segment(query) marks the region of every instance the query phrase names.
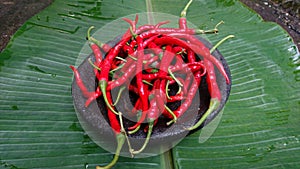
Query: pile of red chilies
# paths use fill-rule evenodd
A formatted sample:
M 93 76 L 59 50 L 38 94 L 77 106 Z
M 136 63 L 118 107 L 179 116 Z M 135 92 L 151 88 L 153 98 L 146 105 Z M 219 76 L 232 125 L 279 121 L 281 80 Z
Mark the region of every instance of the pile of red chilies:
M 132 155 L 137 154 L 143 151 L 148 143 L 154 126 L 157 122 L 159 115 L 171 120 L 166 125 L 171 125 L 188 110 L 199 88 L 202 77 L 206 75 L 206 81 L 211 99 L 209 107 L 206 112 L 195 125 L 186 130 L 193 130 L 199 127 L 205 120 L 210 113 L 217 109 L 221 100 L 221 94 L 216 79 L 215 66 L 225 79 L 228 84 L 230 81 L 221 62 L 214 57 L 211 53 L 221 43 L 225 40 L 234 36 L 231 35 L 226 37 L 217 45 L 211 49 L 207 48 L 194 34 L 215 33 L 218 31 L 216 25 L 215 29 L 206 31 L 197 29 L 187 28 L 186 11 L 191 2 L 191 0 L 181 13 L 179 21 L 179 28 L 161 28 L 161 25 L 169 23 L 167 21 L 161 22 L 155 25 L 144 25 L 136 28 L 138 17 L 137 15 L 134 21 L 124 18 L 124 20 L 130 24 L 130 27 L 115 46 L 111 46 L 104 44 L 90 36 L 91 27 L 88 31 L 87 39 L 88 39 L 95 58 L 94 62 L 89 60 L 94 69 L 95 76 L 98 82 L 98 86 L 95 91 L 88 91 L 80 77 L 80 75 L 76 68 L 70 66 L 74 73 L 76 82 L 83 94 L 87 99 L 85 106 L 89 106 L 90 103 L 100 97 L 103 97 L 107 107 L 107 112 L 110 124 L 116 135 L 118 146 L 115 156 L 111 163 L 103 168 L 109 168 L 113 166 L 116 162 L 122 147 L 126 139 L 128 134 L 132 134 L 139 130 L 143 121 L 147 121 L 148 125 L 146 129 L 147 136 L 143 145 L 139 150 L 129 149 Z M 126 87 L 130 92 L 134 92 L 138 97 L 131 114 L 137 116 L 137 122 L 132 126 L 125 130 L 123 126 L 122 117 L 122 113 L 117 110 L 115 106 L 118 99 L 114 103 L 111 94 L 111 89 L 120 89 L 120 94 Z M 171 110 L 166 104 L 171 102 L 181 101 L 181 105 L 175 110 Z M 170 85 L 179 89 L 175 94 L 170 94 Z

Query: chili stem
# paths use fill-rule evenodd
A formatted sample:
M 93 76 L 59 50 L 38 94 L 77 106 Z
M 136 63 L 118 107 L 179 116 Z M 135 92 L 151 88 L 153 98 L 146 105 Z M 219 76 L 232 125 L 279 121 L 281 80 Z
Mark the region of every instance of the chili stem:
M 183 86 L 183 84 L 177 79 L 169 67 L 168 70 L 168 71 L 170 75 L 176 82 L 179 86 Z
M 165 105 L 164 105 L 166 110 L 172 115 L 173 119 L 171 121 L 167 122 L 167 124 L 168 126 L 173 123 L 176 123 L 177 119 L 176 115 L 174 113 L 170 108 Z
M 123 134 L 121 133 L 120 133 L 116 135 L 117 143 L 117 147 L 113 160 L 107 165 L 102 167 L 100 166 L 96 166 L 96 169 L 109 169 L 115 165 L 118 160 L 120 153 L 121 150 L 124 144 L 125 140 L 125 138 Z
M 134 129 L 135 130 L 129 131 L 128 130 L 128 134 L 133 134 L 137 132 L 140 128 L 141 125 L 139 125 L 139 126 Z
M 219 107 L 220 103 L 219 99 L 213 99 L 215 98 L 211 99 L 210 104 L 208 109 L 200 119 L 194 126 L 193 126 L 185 129 L 188 130 L 193 130 L 201 126 L 202 124 L 211 113 Z
M 100 68 L 93 63 L 90 57 L 88 60 L 88 61 L 92 66 L 94 68 L 100 71 L 101 71 L 101 68 Z
M 153 128 L 154 124 L 154 121 L 150 121 L 149 124 L 148 132 L 147 133 L 146 139 L 143 145 L 139 150 L 135 151 L 134 150 L 130 153 L 134 154 L 138 154 L 142 152 L 146 147 L 148 143 L 149 143 Z
M 87 34 L 87 40 L 94 43 L 100 47 L 103 47 L 104 45 L 104 44 L 92 37 L 91 36 L 90 34 L 91 30 L 95 28 L 96 27 L 92 26 L 88 29 Z
M 130 131 L 128 131 L 128 134 L 134 134 L 135 133 L 140 129 L 141 125 L 138 125 L 134 130 Z M 138 122 L 141 117 L 141 113 L 142 113 L 140 110 L 138 114 L 137 112 L 137 118 L 138 118 L 137 120 Z
M 127 62 L 127 60 L 121 57 L 117 56 L 116 59 L 118 59 L 122 61 Z
M 107 81 L 101 80 L 99 82 L 99 86 L 103 95 L 104 100 L 107 106 L 114 114 L 119 115 L 119 113 L 114 110 L 111 104 L 111 102 L 110 104 L 107 98 L 106 91 L 107 85 Z
M 181 13 L 180 17 L 186 17 L 187 11 L 187 10 L 191 4 L 193 0 L 190 0 L 185 7 Z
M 124 67 L 125 63 L 122 64 L 116 68 L 110 71 L 110 73 L 112 73 Z
M 150 86 L 153 86 L 153 84 L 145 80 L 142 80 L 142 82 Z
M 96 27 L 92 26 L 88 29 L 87 34 L 87 40 L 91 41 L 91 38 L 90 34 L 91 30 L 95 28 Z
M 210 53 L 213 53 L 216 49 L 217 48 L 223 43 L 227 40 L 231 38 L 232 38 L 236 37 L 233 35 L 229 35 L 227 36 L 221 40 L 214 46 L 212 46 L 214 47 L 210 49 Z
M 121 128 L 121 132 L 125 137 L 126 138 L 129 149 L 129 152 L 131 152 L 134 150 L 132 148 L 127 134 L 123 124 L 122 114 L 123 113 L 119 112 L 119 119 Z M 132 158 L 135 156 L 131 153 Z
M 122 92 L 124 91 L 126 87 L 124 86 L 122 87 L 121 87 L 118 93 L 116 100 L 113 105 L 114 106 L 119 102 Z
M 135 40 L 138 35 L 133 31 L 133 27 L 131 25 L 129 29 L 130 30 L 130 34 L 131 33 L 133 38 L 134 38 Z
M 218 33 L 218 26 L 224 23 L 224 21 L 221 21 L 217 24 L 216 24 L 215 28 L 210 30 L 205 30 L 197 29 L 195 30 L 196 34 L 201 34 L 214 33 Z
M 182 91 L 182 87 L 180 85 L 179 88 L 176 94 L 177 95 Z
M 128 57 L 136 61 L 137 61 L 137 58 L 134 57 L 130 55 L 128 55 Z

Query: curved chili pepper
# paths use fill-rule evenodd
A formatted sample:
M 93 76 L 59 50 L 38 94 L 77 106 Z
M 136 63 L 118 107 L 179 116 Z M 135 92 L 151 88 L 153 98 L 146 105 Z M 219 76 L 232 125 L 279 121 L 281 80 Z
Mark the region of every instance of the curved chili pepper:
M 208 90 L 210 94 L 211 97 L 209 107 L 208 109 L 203 115 L 197 123 L 193 126 L 187 129 L 188 130 L 193 130 L 201 126 L 208 116 L 219 107 L 222 97 L 217 81 L 215 72 L 214 67 L 214 66 L 209 60 L 205 59 L 204 60 L 204 64 L 207 70 L 207 75 L 206 79 L 208 86 Z M 210 51 L 211 54 L 221 43 L 222 43 L 226 40 L 235 36 L 231 35 L 229 35 L 223 39 L 213 47 Z
M 142 110 L 142 115 L 138 122 L 133 126 L 128 128 L 130 130 L 132 130 L 136 128 L 145 120 L 146 116 L 146 112 L 148 108 L 148 92 L 147 87 L 143 82 L 142 76 L 143 58 L 144 58 L 143 49 L 144 48 L 142 39 L 139 36 L 136 38 L 138 46 L 137 51 L 137 57 L 138 59 L 136 65 L 136 83 L 139 90 L 139 97 L 141 98 Z
M 89 42 L 93 44 L 93 43 L 95 44 L 102 49 L 103 49 L 104 52 L 108 52 L 112 47 L 107 44 L 101 42 L 92 37 L 91 36 L 90 34 L 91 30 L 95 28 L 96 27 L 92 26 L 88 29 L 87 33 L 87 37 L 86 38 Z
M 85 103 L 85 107 L 88 107 L 91 103 L 91 102 L 95 100 L 99 97 L 102 96 L 102 92 L 101 92 L 99 87 L 98 86 L 95 92 L 92 92 L 94 93 L 90 96 L 86 98 L 88 98 Z
M 122 39 L 133 36 L 136 36 L 136 25 L 138 21 L 138 15 L 137 13 L 134 21 L 133 21 L 127 18 L 122 18 L 122 19 L 130 24 L 130 27 L 123 36 Z
M 194 78 L 193 83 L 192 81 L 191 86 L 188 93 L 187 92 L 186 98 L 179 108 L 172 112 L 175 114 L 177 118 L 181 117 L 184 112 L 189 108 L 192 102 L 194 97 L 198 90 L 198 83 L 196 82 L 196 78 Z
M 198 61 L 200 62 L 195 62 L 184 64 L 185 63 L 179 64 L 174 65 L 176 66 L 170 66 L 170 70 L 173 72 L 181 72 L 185 73 L 189 72 L 193 72 L 201 70 L 203 70 L 204 73 L 205 71 L 205 67 L 202 61 Z
M 142 152 L 146 147 L 149 142 L 152 132 L 155 122 L 157 122 L 158 116 L 159 118 L 159 113 L 157 107 L 158 107 L 157 103 L 158 99 L 156 92 L 159 88 L 159 80 L 156 80 L 154 83 L 154 88 L 151 92 L 152 95 L 156 95 L 155 96 L 150 102 L 150 106 L 149 110 L 146 111 L 148 112 L 144 112 L 147 114 L 147 119 L 149 124 L 148 125 L 148 129 L 146 138 L 143 145 L 142 146 L 139 150 L 134 150 L 130 153 L 134 154 L 138 154 Z
M 117 146 L 115 154 L 113 160 L 107 165 L 102 167 L 98 166 L 97 165 L 96 169 L 109 169 L 115 165 L 118 160 L 121 150 L 125 142 L 126 138 L 126 136 L 121 131 L 121 126 L 115 114 L 108 108 L 107 111 L 110 124 L 116 136 Z M 110 102 L 112 102 L 113 101 L 109 99 L 111 98 L 110 92 L 106 92 L 108 93 L 106 94 L 108 97 Z
M 123 75 L 112 81 L 108 82 L 107 90 L 110 90 L 114 88 L 122 85 L 129 79 L 133 76 L 136 69 L 136 65 L 132 64 L 125 72 Z
M 89 97 L 92 95 L 92 92 L 89 92 L 83 82 L 78 71 L 74 66 L 70 65 L 70 67 L 74 73 L 74 76 L 77 84 L 81 91 L 84 96 L 88 98 Z
M 155 39 L 155 41 L 154 42 L 158 44 L 170 45 L 174 45 L 175 44 L 194 51 L 196 53 L 202 56 L 210 61 L 215 65 L 226 80 L 227 83 L 231 83 L 230 82 L 229 78 L 221 62 L 213 56 L 210 53 L 209 49 L 203 45 L 204 44 L 198 42 L 195 44 L 189 44 L 186 42 L 177 38 L 176 38 L 169 36 L 163 36 L 163 37 Z M 200 43 L 202 46 L 199 47 Z M 184 36 L 186 36 L 187 37 L 185 33 Z M 193 36 L 188 36 L 191 37 Z M 199 46 L 196 46 L 197 45 Z
M 219 89 L 219 87 L 216 80 L 216 77 L 213 64 L 209 61 L 205 59 L 204 60 L 204 64 L 206 65 L 207 71 L 206 79 L 208 86 L 208 88 L 211 98 L 208 110 L 206 111 L 200 119 L 194 126 L 187 128 L 187 130 L 193 130 L 199 127 L 206 119 L 211 113 L 219 107 L 221 100 L 221 93 Z
M 174 53 L 178 54 L 185 53 L 186 53 L 186 49 L 182 47 L 178 46 L 174 46 L 173 49 Z
M 182 29 L 187 29 L 187 27 L 186 14 L 189 7 L 192 2 L 192 0 L 190 0 L 186 5 L 182 11 L 180 15 L 179 24 L 179 28 Z
M 160 47 L 153 42 L 151 42 L 150 44 L 149 42 L 148 48 L 152 50 L 156 56 L 157 55 L 158 55 L 162 53 L 162 51 L 161 47 Z
M 99 86 L 101 91 L 103 95 L 104 100 L 109 109 L 116 114 L 119 114 L 112 108 L 112 104 L 114 103 L 109 102 L 107 98 L 106 91 L 107 86 L 108 82 L 109 72 L 111 67 L 111 63 L 113 60 L 118 54 L 121 49 L 126 43 L 130 38 L 129 36 L 129 38 L 125 38 L 120 41 L 115 47 L 110 50 L 106 57 L 103 61 L 101 65 L 101 73 L 98 80 L 99 80 Z
M 151 80 L 160 79 L 171 80 L 173 79 L 169 76 L 163 75 L 161 75 L 157 72 L 158 73 L 147 74 L 143 74 L 142 77 L 144 80 Z

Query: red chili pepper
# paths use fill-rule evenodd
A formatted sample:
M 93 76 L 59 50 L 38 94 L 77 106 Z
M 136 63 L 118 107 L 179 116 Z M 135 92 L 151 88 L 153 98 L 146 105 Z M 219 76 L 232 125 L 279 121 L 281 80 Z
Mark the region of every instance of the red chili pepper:
M 132 64 L 125 72 L 123 75 L 112 81 L 108 82 L 107 90 L 110 90 L 117 87 L 122 85 L 129 79 L 133 76 L 136 69 L 136 65 Z
M 105 44 L 101 42 L 90 36 L 90 33 L 93 28 L 94 30 L 94 26 L 92 26 L 88 29 L 87 33 L 87 37 L 86 37 L 89 42 L 92 43 L 96 44 L 98 47 L 102 48 L 104 52 L 108 52 L 111 48 L 112 47 L 107 44 Z
M 170 96 L 170 99 L 167 100 L 168 103 L 179 101 L 181 101 L 185 99 L 186 97 L 183 96 L 183 93 L 185 92 L 180 92 L 180 93 L 173 96 Z M 171 118 L 172 118 L 172 116 L 168 116 Z
M 193 72 L 201 70 L 205 73 L 205 68 L 204 64 L 200 61 L 201 62 L 195 62 L 184 64 L 185 63 L 179 64 L 174 65 L 176 66 L 170 66 L 170 70 L 173 72 L 181 72 L 185 73 L 189 72 Z
M 127 18 L 124 18 L 122 19 L 130 24 L 130 27 L 123 36 L 122 39 L 124 39 L 128 37 L 130 37 L 134 34 L 131 33 L 135 33 L 136 35 L 136 25 L 138 21 L 138 16 L 137 14 L 134 21 L 133 21 Z
M 157 97 L 154 97 L 151 101 L 150 107 L 145 114 L 147 114 L 148 124 L 149 122 L 148 128 L 147 135 L 143 145 L 142 146 L 139 150 L 135 151 L 134 150 L 130 153 L 134 154 L 138 154 L 142 152 L 146 147 L 149 142 L 152 132 L 155 122 L 156 121 L 157 121 L 159 114 L 157 107 Z M 157 79 L 154 84 L 154 90 L 152 90 L 151 94 L 154 95 L 155 95 L 156 91 L 159 87 L 159 82 Z
M 102 54 L 100 48 L 97 44 L 91 42 L 90 45 L 91 48 L 94 54 L 95 60 L 95 65 L 99 66 L 102 60 Z
M 135 129 L 145 120 L 146 116 L 146 112 L 148 109 L 148 91 L 147 87 L 143 82 L 142 76 L 144 52 L 143 49 L 144 48 L 142 39 L 139 36 L 136 38 L 138 46 L 137 51 L 137 60 L 138 58 L 136 65 L 136 83 L 139 90 L 139 97 L 141 98 L 142 110 L 142 115 L 138 122 L 133 126 L 128 128 L 131 130 Z
M 158 61 L 159 57 L 156 55 L 152 57 L 150 57 L 150 58 L 146 60 L 145 67 L 146 68 L 153 68 L 153 66 L 151 66 L 152 63 L 156 61 Z
M 169 66 L 171 63 L 174 57 L 174 54 L 172 50 L 172 47 L 168 45 L 166 48 L 160 63 L 161 63 L 159 69 L 159 76 L 162 77 L 166 77 L 168 73 L 167 74 Z M 163 112 L 165 104 L 166 98 L 166 90 L 165 92 L 166 80 L 164 79 L 162 79 L 159 85 L 160 85 L 159 91 L 161 92 L 155 94 L 158 96 L 159 94 L 159 98 L 157 98 L 158 106 L 158 107 L 162 113 Z
M 185 53 L 186 53 L 186 49 L 182 47 L 178 46 L 174 46 L 173 49 L 174 53 L 178 54 Z
M 103 95 L 104 100 L 109 109 L 116 114 L 118 114 L 112 107 L 113 104 L 112 103 L 108 101 L 108 99 L 106 95 L 106 90 L 108 82 L 109 72 L 111 67 L 111 63 L 116 56 L 117 56 L 119 52 L 126 43 L 130 38 L 131 37 L 129 37 L 121 40 L 115 47 L 110 50 L 106 57 L 102 62 L 101 67 L 101 72 L 100 76 L 98 80 L 99 80 L 99 86 L 101 91 Z
M 201 42 L 197 42 L 196 44 L 189 44 L 186 42 L 177 38 L 176 38 L 169 36 L 164 36 L 160 38 L 157 38 L 154 42 L 161 45 L 175 45 L 173 44 L 192 50 L 196 53 L 202 56 L 210 61 L 218 68 L 220 72 L 226 80 L 227 83 L 231 83 L 230 82 L 229 78 L 221 62 L 211 55 L 209 49 L 202 44 Z M 186 34 L 182 34 L 186 37 L 193 37 L 191 36 L 186 36 Z M 201 46 L 199 47 L 199 45 L 203 45 Z M 197 44 L 198 46 L 196 46 Z
M 221 100 L 221 93 L 218 86 L 215 73 L 213 64 L 208 60 L 206 59 L 204 59 L 204 63 L 206 67 L 207 71 L 207 75 L 206 79 L 208 86 L 208 88 L 211 98 L 208 110 L 206 111 L 197 123 L 193 126 L 187 129 L 188 130 L 193 130 L 201 126 L 202 124 L 211 113 L 219 107 Z
M 154 42 L 150 42 L 152 43 L 149 43 L 148 48 L 152 50 L 156 56 L 157 55 L 158 55 L 162 53 L 162 50 L 160 46 L 157 46 Z
M 153 29 L 146 32 L 141 33 L 140 36 L 144 38 L 148 37 L 154 34 L 165 34 L 180 33 L 192 35 L 199 34 L 210 33 L 212 32 L 207 32 L 203 30 L 198 29 L 194 29 L 188 28 L 188 29 L 172 28 L 159 28 L 157 29 Z
M 98 86 L 95 92 L 92 92 L 94 93 L 90 96 L 86 98 L 88 98 L 86 102 L 85 103 L 85 107 L 88 107 L 92 101 L 96 100 L 96 99 L 102 95 L 102 92 L 101 92 L 99 87 Z
M 136 114 L 137 111 L 141 109 L 141 103 L 140 105 L 141 101 L 141 100 L 142 99 L 138 98 L 134 106 L 134 108 L 133 108 L 131 113 L 134 114 Z
M 74 76 L 77 84 L 81 91 L 84 96 L 88 98 L 89 97 L 92 95 L 93 95 L 93 93 L 88 91 L 82 80 L 78 71 L 74 66 L 70 65 L 70 67 L 74 73 Z
M 167 80 L 171 80 L 173 79 L 169 76 L 158 75 L 160 74 L 158 73 L 153 73 L 151 74 L 143 74 L 142 77 L 144 80 L 149 80 L 162 79 Z
M 187 4 L 182 11 L 180 15 L 179 24 L 179 28 L 182 29 L 187 29 L 187 25 L 186 16 L 187 10 L 192 2 L 192 0 L 190 0 Z
M 200 84 L 201 76 L 197 77 L 195 76 L 198 74 L 195 74 L 194 78 L 192 78 L 191 86 L 190 86 L 189 90 L 186 95 L 184 102 L 181 104 L 179 108 L 178 108 L 174 111 L 173 112 L 177 118 L 181 117 L 183 114 L 190 106 L 196 93 L 197 93 L 199 84 Z M 166 124 L 171 124 L 169 123 L 174 121 L 173 120 L 169 122 Z
M 115 154 L 113 160 L 107 165 L 103 167 L 97 166 L 96 169 L 108 169 L 115 165 L 118 159 L 122 148 L 125 142 L 126 138 L 126 136 L 121 131 L 121 126 L 115 114 L 108 108 L 107 111 L 110 124 L 116 136 L 117 146 Z M 110 92 L 107 92 L 106 95 L 107 95 L 109 99 L 111 98 Z M 112 100 L 110 100 L 108 101 L 112 102 Z

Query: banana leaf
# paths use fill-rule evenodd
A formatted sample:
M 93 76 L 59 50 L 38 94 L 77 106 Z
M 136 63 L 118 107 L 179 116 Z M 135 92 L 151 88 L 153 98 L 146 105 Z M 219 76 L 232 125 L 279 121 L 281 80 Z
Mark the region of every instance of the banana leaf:
M 216 43 L 225 36 L 232 34 L 236 37 L 228 41 L 218 48 L 229 64 L 232 75 L 232 89 L 230 97 L 222 113 L 211 123 L 203 129 L 188 136 L 170 151 L 164 154 L 146 158 L 133 158 L 121 157 L 114 168 L 176 168 L 180 169 L 201 168 L 300 168 L 300 64 L 299 53 L 291 38 L 281 27 L 274 23 L 263 21 L 259 16 L 236 0 L 199 0 L 193 2 L 188 11 L 188 21 L 203 29 L 213 28 L 221 19 L 226 23 L 219 27 L 219 34 L 205 35 L 212 43 Z M 7 169 L 31 169 L 35 168 L 44 169 L 93 168 L 97 165 L 105 165 L 113 158 L 113 154 L 96 145 L 82 129 L 76 116 L 71 95 L 72 72 L 68 66 L 78 64 L 78 56 L 91 53 L 91 51 L 81 51 L 86 42 L 85 38 L 87 29 L 93 25 L 99 28 L 123 16 L 150 11 L 164 13 L 177 16 L 187 2 L 179 0 L 148 0 L 144 1 L 106 0 L 55 0 L 50 6 L 27 21 L 15 34 L 4 51 L 0 55 L 0 168 Z

